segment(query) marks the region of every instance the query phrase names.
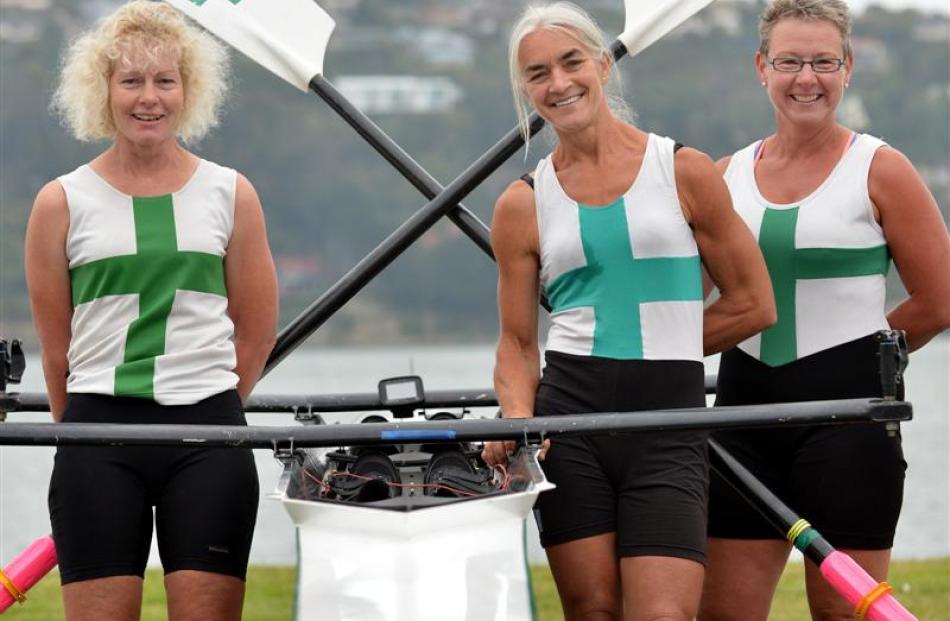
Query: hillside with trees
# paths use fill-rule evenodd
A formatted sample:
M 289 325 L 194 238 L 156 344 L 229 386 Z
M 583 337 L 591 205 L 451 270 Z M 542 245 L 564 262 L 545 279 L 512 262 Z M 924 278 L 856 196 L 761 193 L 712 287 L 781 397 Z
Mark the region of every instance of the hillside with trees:
M 271 243 L 280 270 L 282 325 L 289 321 L 426 201 L 315 95 L 302 93 L 235 53 L 233 87 L 220 128 L 196 148 L 201 156 L 238 168 L 254 181 L 265 207 Z M 321 3 L 339 22 L 326 56 L 326 75 L 334 82 L 350 76 L 411 76 L 448 78 L 460 94 L 451 108 L 426 112 L 366 112 L 429 172 L 446 185 L 515 124 L 506 72 L 507 29 L 523 2 L 503 0 L 401 0 L 397 2 L 333 0 Z M 33 339 L 23 278 L 22 241 L 32 198 L 44 182 L 89 160 L 104 145 L 76 143 L 47 111 L 63 44 L 115 2 L 62 3 L 49 0 L 0 0 L 0 336 Z M 634 60 L 622 62 L 625 95 L 638 115 L 638 125 L 720 157 L 766 134 L 771 124 L 771 109 L 755 78 L 752 61 L 760 3 L 721 0 Z M 950 199 L 950 18 L 871 8 L 855 22 L 856 70 L 845 102 L 846 124 L 876 134 L 906 153 L 924 174 L 946 217 Z M 322 329 L 315 342 L 481 341 L 493 339 L 497 328 L 493 264 L 447 220 L 438 225 Z M 531 168 L 550 146 L 538 137 L 526 159 L 522 150 L 463 202 L 488 224 L 494 200 L 509 182 Z M 623 24 L 621 0 L 584 1 L 612 36 Z

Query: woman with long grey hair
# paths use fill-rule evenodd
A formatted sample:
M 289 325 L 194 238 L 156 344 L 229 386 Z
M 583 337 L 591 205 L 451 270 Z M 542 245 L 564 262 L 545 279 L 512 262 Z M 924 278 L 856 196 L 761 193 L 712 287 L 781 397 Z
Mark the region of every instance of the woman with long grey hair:
M 513 182 L 496 203 L 491 237 L 499 268 L 498 301 L 501 324 L 494 383 L 505 418 L 697 406 L 704 405 L 703 355 L 729 347 L 771 323 L 773 310 L 765 266 L 752 238 L 731 208 L 726 188 L 708 156 L 633 126 L 610 109 L 606 86 L 614 72 L 612 58 L 594 21 L 575 5 L 562 2 L 528 8 L 513 30 L 509 52 L 512 85 L 524 128 L 528 105 L 548 121 L 558 140 L 553 152 L 539 162 L 533 177 Z M 703 577 L 708 469 L 705 433 L 632 434 L 552 440 L 542 466 L 556 488 L 539 497 L 536 517 L 567 620 L 692 620 L 697 610 Z M 538 304 L 542 287 L 552 306 L 543 377 L 539 372 Z M 718 301 L 703 311 L 702 265 L 724 292 Z M 505 463 L 510 443 L 488 443 L 483 454 L 489 464 Z

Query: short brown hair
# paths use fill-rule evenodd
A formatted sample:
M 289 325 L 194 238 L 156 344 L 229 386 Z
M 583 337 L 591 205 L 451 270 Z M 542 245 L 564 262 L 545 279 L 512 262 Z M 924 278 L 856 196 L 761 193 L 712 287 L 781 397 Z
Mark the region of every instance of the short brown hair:
M 833 24 L 838 30 L 841 35 L 843 43 L 843 53 L 845 58 L 852 58 L 851 33 L 852 20 L 848 6 L 843 0 L 772 0 L 766 7 L 759 21 L 760 46 L 759 50 L 764 56 L 768 55 L 771 32 L 778 22 L 785 19 L 796 19 L 808 21 L 824 20 Z

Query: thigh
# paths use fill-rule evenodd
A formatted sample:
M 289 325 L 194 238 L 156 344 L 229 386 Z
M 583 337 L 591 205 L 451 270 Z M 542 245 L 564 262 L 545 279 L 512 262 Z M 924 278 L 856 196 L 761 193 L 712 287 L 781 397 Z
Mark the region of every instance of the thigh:
M 187 570 L 207 571 L 244 579 L 256 517 L 259 495 L 257 474 L 252 453 L 247 449 L 190 449 L 181 449 L 173 456 L 170 472 L 156 506 L 156 523 L 159 548 L 165 573 Z
M 700 563 L 705 563 L 708 479 L 707 434 L 702 432 L 654 433 L 628 434 L 594 439 L 607 466 L 608 475 L 617 491 L 617 528 L 618 554 L 622 557 L 652 556 L 685 558 Z
M 795 455 L 790 504 L 807 519 L 836 547 L 866 550 L 885 550 L 891 548 L 902 503 L 905 467 L 899 434 L 891 437 L 882 425 L 849 425 L 813 428 Z
M 616 528 L 616 495 L 588 439 L 577 437 L 554 437 L 542 465 L 546 478 L 556 486 L 539 495 L 534 512 L 542 544 L 545 548 L 575 540 L 613 532 Z
M 141 614 L 142 590 L 143 578 L 131 576 L 112 577 L 93 579 L 67 584 L 62 588 L 65 617 L 67 621 L 101 621 L 105 619 L 112 621 L 138 621 Z
M 169 621 L 240 621 L 243 606 L 245 587 L 244 581 L 236 577 L 200 571 L 181 570 L 165 575 L 165 583 Z
M 133 449 L 120 447 L 77 447 L 60 447 L 56 454 L 48 498 L 53 535 L 63 584 L 113 576 L 143 576 L 148 557 L 152 526 L 152 512 L 143 480 L 137 466 Z
M 600 535 L 572 541 L 546 548 L 546 552 L 564 612 L 565 621 L 612 621 L 621 619 L 622 604 L 618 563 L 615 550 L 616 544 L 613 533 Z
M 817 621 L 833 621 L 841 619 L 855 619 L 854 606 L 846 601 L 842 595 L 835 591 L 822 575 L 819 567 L 810 561 L 806 561 L 806 583 L 809 606 L 813 619 Z M 890 550 L 840 550 L 850 556 L 878 582 L 886 581 L 890 559 Z
M 711 538 L 708 543 L 708 559 L 699 615 L 700 621 L 766 621 L 774 593 L 785 566 L 792 545 L 787 542 L 774 540 L 726 539 Z
M 704 568 L 700 562 L 680 558 L 641 556 L 621 559 L 620 566 L 623 596 L 624 621 L 653 621 L 660 618 L 666 621 L 693 621 L 698 610 L 703 580 Z

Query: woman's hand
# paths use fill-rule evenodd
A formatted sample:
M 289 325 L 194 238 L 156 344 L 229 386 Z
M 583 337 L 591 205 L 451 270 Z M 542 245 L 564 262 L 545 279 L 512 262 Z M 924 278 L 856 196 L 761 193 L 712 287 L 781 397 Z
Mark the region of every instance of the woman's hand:
M 499 465 L 503 466 L 507 464 L 510 458 L 517 450 L 517 442 L 513 440 L 507 440 L 503 441 L 490 441 L 485 443 L 481 455 L 483 460 L 489 466 L 494 468 Z M 543 461 L 550 447 L 550 440 L 545 439 L 538 454 L 539 461 Z M 508 419 L 519 418 L 531 418 L 531 415 L 523 416 L 517 416 L 503 417 Z

